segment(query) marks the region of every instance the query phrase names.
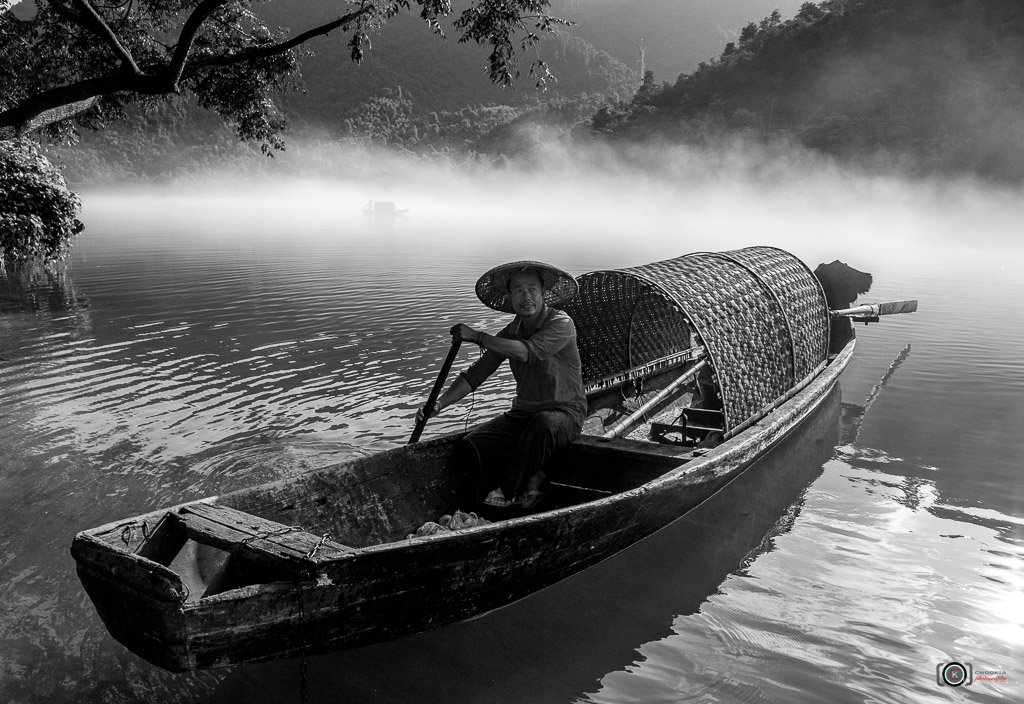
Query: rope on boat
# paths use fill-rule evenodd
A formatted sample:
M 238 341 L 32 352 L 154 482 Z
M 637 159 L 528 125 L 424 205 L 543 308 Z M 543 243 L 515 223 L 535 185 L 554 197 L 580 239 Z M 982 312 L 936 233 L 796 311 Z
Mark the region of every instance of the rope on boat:
M 142 539 L 134 552 L 138 553 L 159 531 L 160 527 L 167 518 L 168 513 L 162 516 L 153 529 L 150 529 L 147 520 L 143 520 L 141 524 Z M 121 533 L 121 539 L 126 548 L 131 548 L 131 543 L 134 538 L 135 532 L 135 523 L 131 522 L 123 525 Z
M 294 532 L 304 531 L 303 527 L 296 525 L 286 526 L 279 530 L 269 531 L 259 534 L 252 535 L 238 542 L 235 550 L 237 550 L 237 546 L 240 546 L 256 540 L 264 540 L 268 538 Z
M 455 531 L 480 525 L 488 524 L 491 522 L 479 516 L 474 512 L 467 513 L 457 510 L 452 514 L 447 514 L 439 518 L 437 522 L 427 521 L 414 532 L 407 535 L 407 540 L 422 536 L 433 535 L 437 533 Z
M 265 540 L 271 537 L 283 535 L 293 532 L 305 531 L 300 525 L 293 525 L 291 526 L 286 526 L 279 530 L 273 530 L 249 536 L 237 542 L 231 547 L 230 554 L 233 556 L 238 553 L 242 546 L 256 540 Z
M 324 533 L 317 543 L 309 550 L 305 556 L 306 559 L 312 560 L 320 548 L 324 545 L 326 541 L 333 539 L 330 533 Z
M 305 618 L 305 613 L 302 580 L 296 580 L 295 584 L 297 593 L 299 609 L 299 624 L 302 642 L 300 669 L 300 694 L 302 704 L 308 704 L 308 684 L 307 680 L 308 666 L 305 654 L 306 647 Z M 328 536 L 325 534 L 324 539 Z
M 300 694 L 302 704 L 308 704 L 309 700 L 308 687 L 308 665 L 305 654 L 307 645 L 306 638 L 306 618 L 303 594 L 304 590 L 302 580 L 296 580 L 295 584 L 298 598 L 300 630 L 302 637 L 302 644 L 300 666 Z M 306 559 L 312 560 L 321 547 L 328 541 L 333 539 L 330 533 L 323 533 L 321 537 L 317 542 L 305 555 Z M 312 572 L 306 574 L 307 578 L 313 578 Z M 302 530 L 302 528 L 293 526 L 293 529 Z
M 121 533 L 121 541 L 125 544 L 126 548 L 130 548 L 131 542 L 134 538 L 135 523 L 131 522 L 123 525 Z M 156 531 L 150 532 L 148 525 L 148 521 L 143 520 L 141 528 L 143 539 L 139 546 L 139 549 L 146 544 Z M 160 527 L 158 522 L 157 527 Z
M 305 654 L 307 645 L 306 634 L 306 620 L 303 583 L 302 579 L 296 579 L 295 584 L 299 609 L 299 626 L 302 639 L 302 647 L 300 651 L 300 695 L 302 704 L 308 704 L 309 700 L 308 685 L 308 665 Z M 305 558 L 311 560 L 326 542 L 333 539 L 330 533 L 323 533 L 321 537 L 313 547 L 306 553 Z M 291 526 L 284 530 L 270 532 L 265 536 L 252 536 L 255 537 L 266 537 L 304 530 L 301 526 Z M 310 571 L 304 575 L 308 578 L 314 577 Z

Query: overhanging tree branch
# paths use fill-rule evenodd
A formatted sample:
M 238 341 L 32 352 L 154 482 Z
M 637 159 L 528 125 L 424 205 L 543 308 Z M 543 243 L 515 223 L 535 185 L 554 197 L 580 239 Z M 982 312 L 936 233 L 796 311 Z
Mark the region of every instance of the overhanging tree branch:
M 227 0 L 203 0 L 190 15 L 184 24 L 176 47 L 170 63 L 164 75 L 171 88 L 168 92 L 177 92 L 179 83 L 186 66 L 194 42 L 202 25 L 210 15 L 229 1 Z
M 307 31 L 288 40 L 280 43 L 242 51 L 234 54 L 203 58 L 192 62 L 191 67 L 195 69 L 232 65 L 249 61 L 253 61 L 283 53 L 300 45 L 318 36 L 326 35 L 339 28 L 345 29 L 350 24 L 369 11 L 370 7 L 363 7 L 333 21 Z
M 88 0 L 73 0 L 76 4 L 80 6 L 84 12 L 84 21 L 79 20 L 79 24 L 87 28 L 98 36 L 113 50 L 120 60 L 123 66 L 137 74 L 142 73 L 130 52 L 124 46 L 113 31 Z M 51 5 L 59 5 L 55 0 L 51 0 Z
M 48 0 L 47 4 L 55 12 L 69 22 L 81 26 L 85 26 L 84 19 L 80 17 L 77 13 L 66 7 L 62 3 L 57 0 Z
M 83 110 L 91 107 L 96 97 L 121 92 L 132 92 L 148 95 L 167 93 L 166 84 L 160 77 L 141 74 L 117 72 L 44 91 L 27 98 L 14 107 L 0 113 L 0 128 L 13 128 L 19 132 L 24 132 L 40 126 L 39 117 L 50 111 L 74 104 Z M 72 116 L 62 114 L 61 119 Z
M 261 59 L 286 52 L 314 38 L 348 26 L 375 8 L 367 4 L 337 19 L 307 31 L 287 41 L 230 54 L 190 60 L 190 52 L 203 23 L 229 0 L 204 0 L 185 22 L 170 62 L 162 68 L 151 68 L 145 73 L 132 60 L 130 65 L 133 69 L 131 73 L 115 72 L 47 90 L 27 98 L 12 108 L 0 113 L 0 127 L 13 128 L 22 133 L 39 126 L 39 117 L 67 105 L 77 106 L 79 112 L 93 106 L 95 98 L 119 92 L 130 92 L 153 95 L 178 92 L 181 78 L 187 75 L 193 75 L 202 69 L 224 67 Z M 85 21 L 65 7 L 60 7 L 57 12 L 83 26 Z M 92 8 L 85 0 L 74 0 L 87 7 Z M 66 115 L 62 110 L 61 120 L 75 113 Z M 131 58 L 126 51 L 124 57 Z
M 311 39 L 340 29 L 352 35 L 349 44 L 353 60 L 359 61 L 369 34 L 394 16 L 419 4 L 422 17 L 434 32 L 441 33 L 437 18 L 452 13 L 450 0 L 355 0 L 351 12 L 284 41 L 271 37 L 264 26 L 247 39 L 215 27 L 208 30 L 211 19 L 224 12 L 227 21 L 245 6 L 244 0 L 195 0 L 180 26 L 176 44 L 164 39 L 168 24 L 182 21 L 172 2 L 154 15 L 137 15 L 127 24 L 127 10 L 117 31 L 104 17 L 105 8 L 92 4 L 100 0 L 44 0 L 44 9 L 25 31 L 11 29 L 14 25 L 0 25 L 0 36 L 32 44 L 20 50 L 16 60 L 34 65 L 39 72 L 24 80 L 12 79 L 12 73 L 0 71 L 0 81 L 7 80 L 7 100 L 0 100 L 0 130 L 22 132 L 65 121 L 111 97 L 113 105 L 132 101 L 132 95 L 179 94 L 183 79 L 207 106 L 214 106 L 225 118 L 249 122 L 242 138 L 264 138 L 281 127 L 263 114 L 270 104 L 265 93 L 296 68 L 294 61 L 267 62 L 268 57 L 285 54 Z M 471 0 L 470 6 L 454 24 L 464 40 L 490 45 L 492 50 L 488 60 L 491 79 L 508 85 L 518 73 L 512 36 L 526 28 L 526 21 L 535 21 L 537 30 L 549 30 L 551 24 L 567 22 L 541 14 L 549 0 Z M 166 51 L 135 59 L 131 48 L 160 43 Z M 118 60 L 116 67 L 97 46 L 112 49 Z M 233 71 L 230 80 L 220 81 L 221 69 Z M 72 127 L 57 125 L 55 134 Z M 261 120 L 264 127 L 250 128 Z M 99 124 L 106 119 L 97 112 Z M 530 44 L 537 35 L 529 33 Z

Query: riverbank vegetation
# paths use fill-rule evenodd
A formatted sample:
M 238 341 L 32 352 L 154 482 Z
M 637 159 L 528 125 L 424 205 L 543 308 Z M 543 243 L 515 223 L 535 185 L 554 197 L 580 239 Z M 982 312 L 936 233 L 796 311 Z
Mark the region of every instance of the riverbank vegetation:
M 33 142 L 25 139 L 0 140 L 0 267 L 41 258 L 45 260 L 58 260 L 65 255 L 74 236 L 84 228 L 78 219 L 81 203 L 77 195 L 68 190 L 63 176 L 50 162 L 41 155 Z

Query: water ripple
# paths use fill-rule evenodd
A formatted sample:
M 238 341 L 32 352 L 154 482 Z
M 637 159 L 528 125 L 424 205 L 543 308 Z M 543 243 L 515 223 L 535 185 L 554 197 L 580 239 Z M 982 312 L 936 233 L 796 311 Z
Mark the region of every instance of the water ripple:
M 498 261 L 545 256 L 574 272 L 644 263 L 707 247 L 707 233 L 686 227 L 623 229 L 622 213 L 595 227 L 489 219 L 375 232 L 321 204 L 307 211 L 217 200 L 90 198 L 89 226 L 67 271 L 37 276 L 21 288 L 0 280 L 0 695 L 15 701 L 189 701 L 210 692 L 220 675 L 170 676 L 146 665 L 108 638 L 79 585 L 66 546 L 75 531 L 151 509 L 286 476 L 404 442 L 450 343 L 447 330 L 458 321 L 495 330 L 507 317 L 483 308 L 472 294 L 477 275 Z M 584 681 L 601 685 L 588 702 L 861 702 L 928 701 L 935 696 L 934 665 L 955 655 L 1001 670 L 1021 660 L 1024 526 L 1018 467 L 1024 452 L 1024 367 L 1019 360 L 1024 331 L 1017 303 L 1024 293 L 1017 272 L 999 262 L 974 267 L 971 248 L 864 256 L 882 249 L 827 241 L 815 236 L 771 243 L 799 253 L 827 248 L 875 274 L 874 300 L 921 299 L 920 312 L 859 331 L 858 355 L 843 376 L 843 400 L 860 424 L 794 510 L 785 510 L 776 527 L 751 543 L 760 546 L 696 596 L 697 607 L 653 613 L 642 589 L 612 596 L 661 626 L 660 638 L 620 644 L 625 655 Z M 506 407 L 511 381 L 506 371 L 464 404 L 431 421 L 427 435 L 461 429 Z M 858 405 L 907 342 L 913 350 L 867 414 Z M 723 247 L 748 244 L 749 227 L 723 228 L 714 220 Z M 1002 690 L 977 686 L 971 699 L 991 702 Z M 481 663 L 458 651 L 477 674 L 508 663 Z M 932 259 L 956 260 L 956 284 Z M 521 700 L 543 701 L 545 687 L 523 689 Z M 476 350 L 463 350 L 455 370 L 475 359 Z M 401 668 L 399 660 L 372 664 L 377 669 Z M 589 662 L 585 643 L 576 661 Z M 534 638 L 532 622 L 521 639 Z

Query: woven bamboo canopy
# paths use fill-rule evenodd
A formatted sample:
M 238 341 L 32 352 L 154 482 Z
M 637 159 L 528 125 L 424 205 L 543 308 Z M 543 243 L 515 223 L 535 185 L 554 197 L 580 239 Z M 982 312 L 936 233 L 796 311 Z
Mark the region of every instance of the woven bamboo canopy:
M 705 355 L 711 364 L 722 403 L 726 430 L 732 430 L 765 409 L 818 369 L 828 354 L 829 311 L 821 286 L 806 265 L 786 251 L 769 247 L 754 247 L 720 253 L 697 253 L 632 268 L 592 272 L 578 277 L 579 296 L 564 307 L 576 323 L 584 380 L 589 390 L 614 385 Z

